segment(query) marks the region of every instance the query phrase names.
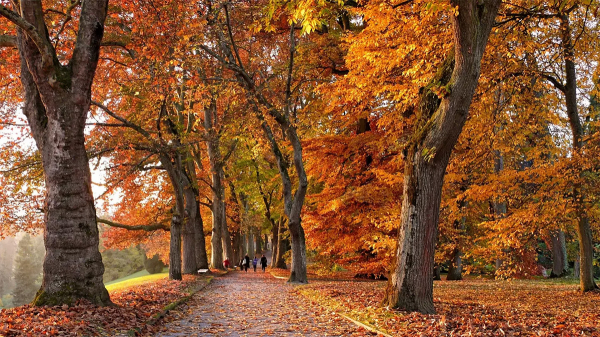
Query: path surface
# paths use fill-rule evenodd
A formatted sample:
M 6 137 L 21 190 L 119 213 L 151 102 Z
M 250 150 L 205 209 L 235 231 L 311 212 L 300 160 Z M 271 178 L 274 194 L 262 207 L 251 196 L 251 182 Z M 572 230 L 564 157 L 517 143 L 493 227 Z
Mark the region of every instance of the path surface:
M 173 314 L 174 320 L 165 324 L 164 330 L 155 336 L 220 336 L 234 337 L 253 336 L 276 337 L 307 336 L 313 337 L 334 336 L 374 336 L 370 333 L 337 315 L 311 303 L 303 297 L 293 291 L 293 286 L 286 284 L 284 280 L 274 278 L 268 273 L 264 273 L 259 269 L 255 274 L 251 269 L 247 272 L 233 271 L 222 277 L 216 277 L 208 287 L 194 296 L 190 301 Z

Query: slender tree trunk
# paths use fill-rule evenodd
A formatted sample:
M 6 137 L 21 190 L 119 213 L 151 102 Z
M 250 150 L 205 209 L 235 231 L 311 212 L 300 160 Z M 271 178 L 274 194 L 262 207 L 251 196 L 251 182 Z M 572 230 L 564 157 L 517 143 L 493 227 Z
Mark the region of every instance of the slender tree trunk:
M 286 253 L 288 244 L 286 239 L 284 239 L 285 231 L 285 220 L 282 216 L 278 222 L 279 232 L 279 237 L 278 242 L 277 255 L 273 258 L 276 259 L 274 268 L 287 269 L 287 266 L 285 262 L 284 255 Z
M 404 175 L 404 186 L 401 219 L 395 263 L 388 285 L 384 305 L 409 311 L 417 311 L 423 313 L 435 313 L 433 302 L 433 286 L 434 252 L 438 229 L 439 209 L 444 175 L 452 150 L 465 123 L 480 72 L 481 59 L 501 1 L 495 0 L 476 2 L 469 0 L 453 0 L 451 5 L 458 6 L 458 15 L 453 17 L 453 25 L 455 49 L 453 57 L 446 61 L 434 79 L 421 96 L 416 125 L 415 137 L 408 146 Z M 432 88 L 441 84 L 449 86 L 448 94 L 440 100 Z
M 254 242 L 253 230 L 251 227 L 248 231 L 247 238 L 247 255 L 251 256 L 255 253 Z
M 584 143 L 583 144 L 584 131 L 578 111 L 577 100 L 577 84 L 574 49 L 571 30 L 568 13 L 559 13 L 563 53 L 565 65 L 566 82 L 563 89 L 565 97 L 566 108 L 572 133 L 572 155 L 575 160 L 579 160 L 582 158 Z M 573 186 L 573 204 L 575 208 L 577 220 L 577 232 L 579 241 L 580 267 L 580 290 L 583 292 L 594 290 L 598 288 L 593 278 L 593 246 L 592 235 L 585 203 L 586 196 L 583 190 L 581 182 L 576 182 Z M 581 179 L 584 173 L 582 170 L 577 178 Z
M 224 255 L 224 259 L 228 259 L 230 262 L 233 261 L 234 257 L 232 242 L 227 223 L 226 216 L 226 203 L 223 198 L 222 206 L 221 208 L 223 213 L 222 218 L 222 242 Z M 224 193 L 224 188 L 223 191 Z
M 452 259 L 449 264 L 449 268 L 446 280 L 450 281 L 453 280 L 462 280 L 462 253 L 460 248 L 462 241 L 460 238 L 456 248 L 454 249 Z M 463 237 L 464 233 L 466 221 L 466 217 L 463 216 L 460 220 L 455 221 L 454 225 L 456 229 L 460 232 L 459 237 Z M 458 205 L 461 210 L 466 206 L 466 201 L 461 200 Z M 465 188 L 463 192 L 467 189 Z
M 216 103 L 213 99 L 209 106 L 204 109 L 204 124 L 206 132 L 207 144 L 207 149 L 211 168 L 212 178 L 212 190 L 213 194 L 212 203 L 213 225 L 211 244 L 212 242 L 211 267 L 217 269 L 223 269 L 223 260 L 224 250 L 231 259 L 230 249 L 231 245 L 228 230 L 226 227 L 224 218 L 225 212 L 223 177 L 222 161 L 219 145 L 219 137 L 214 127 L 217 110 Z
M 581 272 L 580 263 L 580 258 L 578 254 L 577 256 L 574 263 L 574 270 L 573 272 L 574 278 L 579 279 L 580 277 L 580 270 Z
M 85 149 L 84 127 L 91 100 L 91 88 L 99 56 L 100 43 L 102 39 L 108 1 L 86 2 L 82 4 L 77 42 L 68 66 L 60 64 L 48 35 L 41 1 L 22 1 L 17 11 L 11 14 L 34 26 L 36 31 L 22 30 L 25 26 L 21 23 L 13 22 L 19 25 L 17 43 L 21 60 L 21 78 L 25 99 L 24 112 L 41 156 L 46 188 L 44 223 L 44 240 L 46 251 L 44 259 L 42 285 L 34 300 L 34 305 L 50 305 L 73 304 L 79 299 L 86 299 L 98 305 L 110 305 L 111 301 L 103 283 L 104 268 L 98 247 L 99 239 L 87 154 Z M 3 6 L 2 16 L 6 16 L 9 10 Z
M 256 228 L 255 241 L 256 246 L 255 255 L 259 256 L 260 255 L 262 254 L 262 237 L 260 233 L 260 229 Z
M 271 267 L 274 268 L 276 267 L 276 262 L 278 254 L 279 242 L 279 222 L 272 222 L 274 223 L 272 231 L 272 256 Z
M 550 245 L 552 256 L 552 260 L 553 266 L 550 278 L 551 277 L 562 277 L 567 275 L 568 271 L 568 266 L 565 233 L 561 230 L 555 230 L 549 232 Z

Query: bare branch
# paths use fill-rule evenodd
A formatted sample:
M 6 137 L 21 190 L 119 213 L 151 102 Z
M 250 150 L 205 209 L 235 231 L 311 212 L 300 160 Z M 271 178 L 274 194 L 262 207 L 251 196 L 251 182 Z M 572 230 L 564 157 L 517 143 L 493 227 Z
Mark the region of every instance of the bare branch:
M 166 225 L 161 223 L 157 223 L 148 225 L 127 225 L 119 223 L 114 222 L 106 219 L 97 218 L 97 223 L 102 223 L 108 225 L 112 227 L 120 228 L 137 231 L 138 230 L 148 231 L 149 232 L 159 230 L 170 231 L 170 227 Z

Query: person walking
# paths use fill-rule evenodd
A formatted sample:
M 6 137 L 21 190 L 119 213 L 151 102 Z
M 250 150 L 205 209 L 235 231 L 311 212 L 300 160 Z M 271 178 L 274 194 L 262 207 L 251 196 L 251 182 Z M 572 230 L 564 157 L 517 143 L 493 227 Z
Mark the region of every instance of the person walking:
M 223 262 L 224 267 L 227 271 L 228 267 L 229 269 L 230 263 L 229 259 L 225 259 Z
M 254 272 L 256 272 L 258 262 L 258 258 L 255 256 L 252 262 L 253 266 Z
M 264 254 L 263 254 L 261 258 L 260 262 L 262 269 L 263 272 L 267 271 L 266 270 L 267 263 L 267 259 Z
M 248 255 L 246 254 L 244 258 L 244 270 L 247 272 L 250 262 L 250 259 Z

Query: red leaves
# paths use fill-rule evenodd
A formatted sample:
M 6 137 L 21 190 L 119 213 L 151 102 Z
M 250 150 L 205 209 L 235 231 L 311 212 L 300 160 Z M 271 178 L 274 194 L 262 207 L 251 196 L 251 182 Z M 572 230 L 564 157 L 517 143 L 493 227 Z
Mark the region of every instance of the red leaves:
M 204 279 L 190 276 L 185 276 L 183 282 L 164 280 L 160 280 L 153 283 L 111 293 L 111 299 L 117 305 L 112 307 L 98 307 L 83 301 L 77 302 L 74 306 L 34 307 L 28 305 L 0 311 L 0 336 L 78 336 L 82 335 L 91 336 L 100 335 L 101 332 L 110 335 L 140 327 L 147 331 L 150 327 L 143 327 L 150 317 L 162 311 L 165 306 L 187 295 L 185 289 Z

